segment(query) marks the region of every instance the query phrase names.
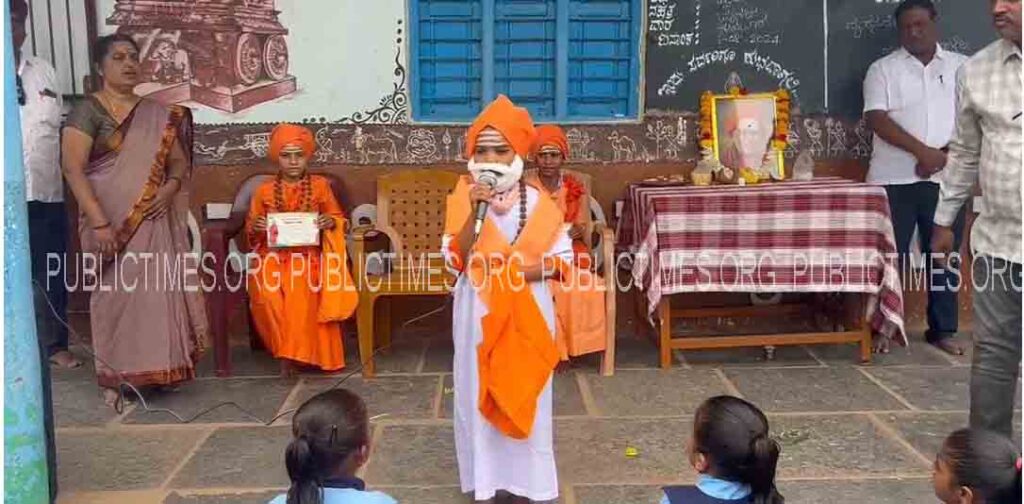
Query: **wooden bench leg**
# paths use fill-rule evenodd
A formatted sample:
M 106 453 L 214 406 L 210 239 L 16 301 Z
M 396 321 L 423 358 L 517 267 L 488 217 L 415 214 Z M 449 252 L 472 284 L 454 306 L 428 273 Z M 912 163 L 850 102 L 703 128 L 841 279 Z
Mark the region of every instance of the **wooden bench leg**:
M 659 343 L 660 365 L 661 369 L 669 369 L 671 366 L 671 315 L 669 296 L 663 296 L 659 304 L 660 334 Z
M 391 297 L 381 297 L 377 302 L 375 318 L 375 339 L 377 343 L 376 348 L 383 354 L 391 354 L 392 332 L 392 320 L 391 305 L 392 301 Z
M 357 308 L 357 328 L 359 351 L 359 357 L 362 364 L 362 376 L 366 378 L 372 378 L 375 374 L 374 343 L 374 324 L 375 312 L 374 307 L 376 300 L 376 296 L 366 296 L 361 299 Z
M 866 328 L 862 330 L 863 335 L 860 344 L 860 362 L 863 364 L 870 364 L 872 361 L 872 335 L 871 330 Z
M 868 301 L 868 295 L 862 294 L 857 296 L 858 300 L 855 304 L 858 313 L 853 314 L 855 320 L 860 323 L 856 326 L 862 334 L 860 342 L 860 360 L 862 364 L 871 364 L 873 353 L 872 329 L 870 322 L 866 317 L 866 304 Z
M 604 376 L 611 376 L 614 374 L 615 362 L 616 338 L 616 300 L 617 290 L 611 285 L 606 293 L 606 349 L 602 355 L 601 366 L 601 374 Z

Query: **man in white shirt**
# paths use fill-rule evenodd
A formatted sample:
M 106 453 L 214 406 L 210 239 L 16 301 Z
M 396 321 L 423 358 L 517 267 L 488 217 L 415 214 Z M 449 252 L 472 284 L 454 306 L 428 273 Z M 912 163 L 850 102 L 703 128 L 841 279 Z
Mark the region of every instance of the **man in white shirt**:
M 868 125 L 874 133 L 873 150 L 867 182 L 885 185 L 889 200 L 897 247 L 904 273 L 908 273 L 910 245 L 916 228 L 924 255 L 928 259 L 934 216 L 939 194 L 938 177 L 946 162 L 945 148 L 953 134 L 955 115 L 955 79 L 957 70 L 966 59 L 963 55 L 942 49 L 938 44 L 937 11 L 931 0 L 903 0 L 896 9 L 895 14 L 901 48 L 875 62 L 869 68 L 864 85 L 864 113 Z M 934 265 L 926 259 L 925 283 L 928 293 L 926 341 L 951 354 L 963 354 L 963 348 L 954 338 L 958 329 L 957 291 L 960 277 Z M 959 246 L 964 223 L 964 212 L 960 211 L 952 228 L 955 232 L 955 246 Z M 915 288 L 912 282 L 905 282 L 904 290 Z
M 51 502 L 55 502 L 57 490 L 55 441 L 49 366 L 76 367 L 82 364 L 68 351 L 68 331 L 54 315 L 54 310 L 61 319 L 66 319 L 67 294 L 62 276 L 47 286 L 46 264 L 48 253 L 64 255 L 66 251 L 67 223 L 66 208 L 63 202 L 63 184 L 59 161 L 62 99 L 56 88 L 55 69 L 44 60 L 31 56 L 23 57 L 20 50 L 26 36 L 27 5 L 24 0 L 9 0 L 13 46 L 17 71 L 18 99 L 22 131 L 23 152 L 29 220 L 29 232 L 34 305 L 40 349 L 43 391 L 44 423 L 46 434 L 49 483 Z
M 940 201 L 935 213 L 932 249 L 938 253 L 950 253 L 955 239 L 951 226 L 976 184 L 980 185 L 983 199 L 978 217 L 972 227 L 970 244 L 974 253 L 973 275 L 974 345 L 970 391 L 970 427 L 990 429 L 1010 436 L 1022 348 L 1022 301 L 1021 278 L 1022 202 L 1021 193 L 1022 145 L 1021 101 L 1022 95 L 1022 17 L 1021 0 L 990 0 L 990 8 L 1000 39 L 978 52 L 963 65 L 957 79 L 957 112 L 955 133 L 951 142 Z
M 66 208 L 63 199 L 63 184 L 59 160 L 60 152 L 60 128 L 63 103 L 58 90 L 54 68 L 44 59 L 21 54 L 20 47 L 25 38 L 25 24 L 27 9 L 16 6 L 25 5 L 24 0 L 12 0 L 11 7 L 13 40 L 15 51 L 23 147 L 23 155 L 29 216 L 31 258 L 36 302 L 37 330 L 46 356 L 53 365 L 76 368 L 80 363 L 68 350 L 68 331 L 53 315 L 46 297 L 61 318 L 66 318 L 67 295 L 62 276 L 46 280 L 47 254 L 64 254 L 66 250 L 67 228 Z M 45 290 L 46 298 L 41 297 Z

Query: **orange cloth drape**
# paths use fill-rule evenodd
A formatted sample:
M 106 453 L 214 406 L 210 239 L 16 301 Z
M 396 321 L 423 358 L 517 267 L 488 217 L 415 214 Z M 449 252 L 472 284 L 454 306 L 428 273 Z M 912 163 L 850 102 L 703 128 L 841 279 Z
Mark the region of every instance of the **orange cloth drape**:
M 321 232 L 321 247 L 267 249 L 265 235 L 252 230 L 253 219 L 270 211 L 301 211 L 302 184 L 282 184 L 283 208 L 275 208 L 274 179 L 262 184 L 254 193 L 246 223 L 246 229 L 250 247 L 259 257 L 248 277 L 250 306 L 256 329 L 270 352 L 277 358 L 284 358 L 332 371 L 343 368 L 345 364 L 340 322 L 353 314 L 358 298 L 347 264 L 344 231 L 346 220 L 326 178 L 311 175 L 311 210 L 334 217 L 336 227 Z
M 605 280 L 591 271 L 592 259 L 590 247 L 581 240 L 573 240 L 574 260 L 567 273 L 557 280 L 549 280 L 549 286 L 553 294 L 556 313 L 556 342 L 561 360 L 568 360 L 569 357 L 604 351 L 607 346 L 607 313 L 605 300 L 607 284 Z M 566 223 L 584 225 L 588 222 L 585 212 L 589 212 L 589 197 L 582 182 L 567 174 L 563 174 L 560 188 L 553 193 L 544 191 L 563 213 Z M 527 179 L 543 188 L 535 171 Z
M 540 198 L 515 243 L 511 245 L 490 220 L 486 220 L 474 248 L 474 257 L 500 256 L 505 260 L 502 268 L 490 268 L 481 260 L 465 257 L 466 274 L 489 311 L 482 321 L 483 338 L 478 347 L 479 389 L 479 409 L 482 415 L 503 434 L 516 439 L 528 438 L 532 429 L 538 399 L 558 362 L 558 352 L 552 335 L 528 285 L 518 273 L 522 266 L 538 265 L 563 230 L 560 211 L 549 198 Z M 445 233 L 456 237 L 472 211 L 468 195 L 471 183 L 467 177 L 462 177 L 447 202 Z M 521 258 L 521 264 L 509 259 L 513 257 Z

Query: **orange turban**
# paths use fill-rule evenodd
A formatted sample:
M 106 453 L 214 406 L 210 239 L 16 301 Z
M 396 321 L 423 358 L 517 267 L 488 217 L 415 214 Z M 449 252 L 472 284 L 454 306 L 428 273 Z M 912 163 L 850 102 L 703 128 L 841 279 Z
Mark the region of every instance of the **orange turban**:
M 529 113 L 525 108 L 517 107 L 504 95 L 500 95 L 482 111 L 468 129 L 466 136 L 466 148 L 465 155 L 468 160 L 474 156 L 478 136 L 485 128 L 490 127 L 500 132 L 508 143 L 517 154 L 525 160 L 529 153 L 536 135 L 534 125 Z
M 558 148 L 566 160 L 569 156 L 569 148 L 567 139 L 563 129 L 556 125 L 547 124 L 536 127 L 536 139 L 531 154 L 535 157 L 544 146 L 553 146 Z
M 302 148 L 305 157 L 310 157 L 315 150 L 315 144 L 313 134 L 310 130 L 304 127 L 287 123 L 280 123 L 272 131 L 269 143 L 268 156 L 270 160 L 277 162 L 281 151 L 286 145 L 297 144 Z

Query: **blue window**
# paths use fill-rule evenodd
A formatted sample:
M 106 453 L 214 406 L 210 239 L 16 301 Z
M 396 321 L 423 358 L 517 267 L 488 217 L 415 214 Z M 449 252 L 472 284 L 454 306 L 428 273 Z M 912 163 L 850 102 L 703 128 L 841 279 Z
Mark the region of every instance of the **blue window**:
M 640 0 L 410 0 L 411 70 L 414 120 L 439 122 L 469 122 L 496 94 L 506 94 L 519 105 L 528 108 L 536 121 L 635 119 L 638 115 L 639 71 Z

